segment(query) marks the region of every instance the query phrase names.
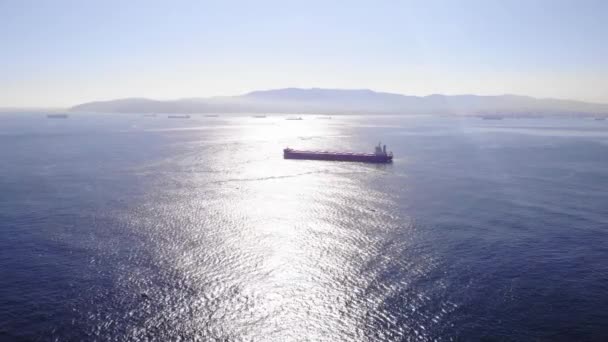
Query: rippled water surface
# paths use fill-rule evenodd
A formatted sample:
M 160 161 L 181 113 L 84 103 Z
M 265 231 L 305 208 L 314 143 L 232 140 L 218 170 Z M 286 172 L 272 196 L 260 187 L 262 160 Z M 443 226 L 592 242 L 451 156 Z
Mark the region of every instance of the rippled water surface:
M 320 120 L 313 115 L 295 122 L 278 115 L 260 119 L 245 116 L 193 117 L 189 119 L 150 118 L 137 115 L 73 115 L 63 121 L 36 114 L 0 114 L 0 340 L 117 341 L 221 340 L 272 341 L 307 340 L 315 341 L 608 340 L 608 123 L 586 119 L 517 119 L 494 121 L 432 117 L 351 116 Z M 381 139 L 396 155 L 393 165 L 382 165 L 281 159 L 283 147 L 368 151 Z

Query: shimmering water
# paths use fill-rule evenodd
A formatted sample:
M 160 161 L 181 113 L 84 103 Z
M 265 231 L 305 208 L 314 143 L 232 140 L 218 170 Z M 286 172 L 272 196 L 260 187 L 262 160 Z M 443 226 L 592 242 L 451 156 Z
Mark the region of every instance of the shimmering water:
M 608 340 L 608 122 L 579 119 L 520 119 L 493 121 L 448 118 L 351 116 L 320 120 L 308 115 L 301 121 L 286 121 L 282 115 L 260 119 L 243 116 L 213 118 L 198 116 L 185 120 L 125 115 L 73 115 L 67 120 L 47 120 L 44 114 L 0 115 L 0 340 L 118 341 L 223 340 L 287 341 L 292 340 L 333 341 L 531 340 Z M 369 151 L 381 139 L 396 156 L 392 166 L 282 159 L 282 147 Z

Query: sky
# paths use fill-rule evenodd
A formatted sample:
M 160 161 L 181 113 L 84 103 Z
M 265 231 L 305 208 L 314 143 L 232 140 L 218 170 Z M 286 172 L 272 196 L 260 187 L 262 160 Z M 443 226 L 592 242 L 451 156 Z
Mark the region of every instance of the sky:
M 275 1 L 124 0 L 0 0 L 0 107 L 65 107 L 89 101 L 131 97 L 170 99 L 242 94 L 250 91 L 286 87 L 368 89 L 412 95 L 449 94 L 475 94 L 484 95 L 515 94 L 608 103 L 608 0 L 448 0 L 356 1 L 279 0 Z

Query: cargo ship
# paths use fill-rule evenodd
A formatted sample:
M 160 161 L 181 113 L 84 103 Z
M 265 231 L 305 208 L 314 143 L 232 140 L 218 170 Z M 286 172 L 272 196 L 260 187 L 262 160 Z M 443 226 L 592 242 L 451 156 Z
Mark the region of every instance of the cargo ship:
M 68 117 L 68 115 L 66 114 L 49 114 L 48 113 L 47 118 L 52 119 L 67 119 Z
M 375 148 L 374 153 L 337 152 L 335 151 L 315 151 L 297 150 L 290 148 L 286 148 L 283 150 L 284 154 L 284 159 L 294 159 L 315 160 L 338 161 L 363 162 L 372 163 L 391 163 L 393 158 L 392 152 L 386 152 L 386 145 L 381 146 L 380 142 Z
M 481 119 L 486 120 L 503 120 L 503 118 L 502 116 L 492 115 L 487 115 L 483 116 L 480 116 Z

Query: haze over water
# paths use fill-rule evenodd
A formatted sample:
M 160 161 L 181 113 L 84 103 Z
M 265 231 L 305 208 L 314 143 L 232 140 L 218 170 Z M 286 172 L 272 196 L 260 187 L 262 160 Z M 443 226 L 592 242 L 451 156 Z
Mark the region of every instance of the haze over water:
M 469 118 L 377 116 L 336 116 L 323 121 L 310 114 L 301 121 L 287 121 L 283 115 L 257 119 L 245 116 L 193 117 L 189 119 L 148 118 L 137 115 L 72 115 L 66 120 L 48 120 L 43 113 L 0 115 L 0 340 L 103 340 L 115 341 L 178 340 L 350 341 L 517 340 L 608 340 L 608 133 L 608 122 L 585 119 L 507 119 L 498 121 Z M 282 159 L 283 147 L 368 151 L 381 139 L 396 156 L 391 166 Z

